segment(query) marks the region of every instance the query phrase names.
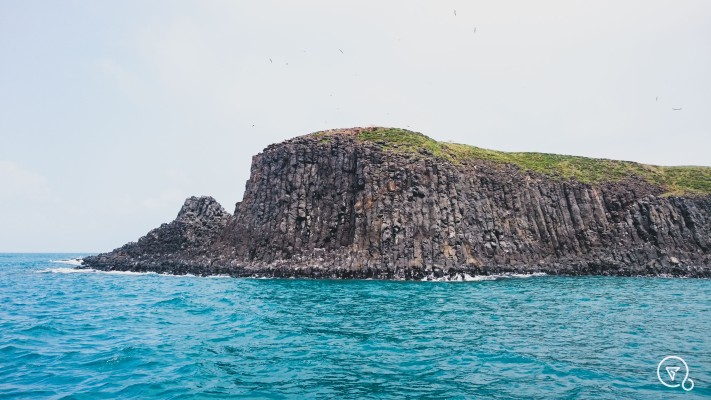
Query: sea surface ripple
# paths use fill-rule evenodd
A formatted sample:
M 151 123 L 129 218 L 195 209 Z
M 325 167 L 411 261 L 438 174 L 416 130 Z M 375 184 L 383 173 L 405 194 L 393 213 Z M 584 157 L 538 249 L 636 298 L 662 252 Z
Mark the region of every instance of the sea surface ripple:
M 523 398 L 654 399 L 711 397 L 711 280 L 688 279 L 597 277 L 550 277 L 514 278 L 468 282 L 405 282 L 208 278 L 146 274 L 79 273 L 54 261 L 75 258 L 82 254 L 0 254 L 0 398 L 37 399 L 159 398 L 164 399 L 213 398 L 462 398 Z M 657 364 L 667 355 L 678 355 L 687 361 L 695 387 L 691 392 L 663 387 L 656 378 Z

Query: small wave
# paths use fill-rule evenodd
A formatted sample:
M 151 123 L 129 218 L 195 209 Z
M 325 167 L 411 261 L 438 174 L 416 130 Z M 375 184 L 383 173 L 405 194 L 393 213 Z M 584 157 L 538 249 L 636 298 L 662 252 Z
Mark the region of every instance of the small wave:
M 449 276 L 435 277 L 434 275 L 430 275 L 423 278 L 422 277 L 422 281 L 445 282 L 464 282 L 481 281 L 496 280 L 498 276 L 486 275 L 475 275 L 473 276 L 465 273 L 463 274 L 457 274 L 453 276 Z
M 37 271 L 39 273 L 50 273 L 65 274 L 82 273 L 97 274 L 120 275 L 152 275 L 170 277 L 201 278 L 233 278 L 229 275 L 224 274 L 203 276 L 188 274 L 180 275 L 176 274 L 149 272 L 121 271 L 117 270 L 107 271 L 92 269 L 86 269 L 62 267 L 46 269 Z M 462 273 L 449 276 L 436 277 L 432 274 L 421 279 L 421 281 L 442 282 L 466 282 L 489 281 L 514 278 L 521 279 L 536 277 L 546 276 L 546 273 L 537 273 L 526 274 L 518 273 L 509 273 L 489 275 L 470 275 L 466 273 Z M 254 275 L 246 279 L 266 280 L 275 279 L 274 277 L 257 275 Z M 371 278 L 366 280 L 373 280 Z
M 124 271 L 95 271 L 99 273 L 103 273 L 113 275 L 158 275 L 157 273 L 153 272 L 144 272 Z
M 99 271 L 91 269 L 81 269 L 65 267 L 61 267 L 57 268 L 53 268 L 36 271 L 39 273 L 55 273 L 59 274 L 80 273 L 92 273 L 99 272 Z
M 209 275 L 205 277 L 207 278 L 232 278 L 232 276 L 225 274 L 219 274 L 217 275 Z
M 105 271 L 93 269 L 83 269 L 75 268 L 61 267 L 59 268 L 53 268 L 42 270 L 36 271 L 39 273 L 49 273 L 66 274 L 81 273 L 119 275 L 158 275 L 154 272 L 144 272 L 122 271 Z
M 432 274 L 421 279 L 421 281 L 446 282 L 463 282 L 486 281 L 514 278 L 528 278 L 546 276 L 546 273 L 517 274 L 511 273 L 488 275 L 470 275 L 466 273 L 456 274 L 452 276 L 448 276 L 436 277 Z
M 107 271 L 88 268 L 81 268 L 59 267 L 57 268 L 51 268 L 37 271 L 37 273 L 46 273 L 69 274 L 77 273 L 96 274 L 119 275 L 153 275 L 165 277 L 201 278 L 204 276 L 202 276 L 191 274 L 175 274 L 151 272 L 143 272 L 129 271 L 113 270 Z M 233 278 L 229 275 L 223 274 L 213 275 L 205 276 L 204 278 Z
M 165 299 L 154 303 L 153 306 L 160 306 L 177 305 L 181 305 L 186 303 L 186 299 L 182 296 L 177 296 L 169 299 Z
M 40 323 L 20 331 L 20 333 L 26 334 L 30 334 L 31 336 L 45 334 L 60 334 L 62 331 L 54 326 L 53 324 L 49 323 Z
M 523 274 L 506 274 L 502 277 L 515 278 L 528 278 L 545 276 L 547 275 L 546 273 L 538 272 L 539 273 Z
M 50 262 L 54 263 L 71 265 L 80 266 L 84 263 L 82 258 L 73 258 L 75 259 L 55 260 L 50 260 Z

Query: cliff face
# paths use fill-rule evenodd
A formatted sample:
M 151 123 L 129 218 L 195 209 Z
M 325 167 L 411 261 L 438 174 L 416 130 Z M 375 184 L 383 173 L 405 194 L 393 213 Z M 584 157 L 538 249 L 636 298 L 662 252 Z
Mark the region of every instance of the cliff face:
M 113 252 L 85 259 L 85 266 L 106 269 L 154 270 L 159 272 L 245 275 L 422 279 L 428 276 L 502 273 L 506 272 L 564 274 L 711 276 L 711 195 L 700 193 L 684 196 L 661 196 L 669 188 L 643 175 L 630 174 L 591 182 L 542 173 L 511 163 L 472 156 L 462 157 L 455 146 L 439 145 L 424 136 L 407 137 L 414 140 L 391 140 L 385 134 L 380 141 L 377 128 L 325 132 L 301 137 L 269 147 L 254 158 L 243 201 L 237 204 L 234 215 L 228 215 L 212 198 L 188 199 L 176 220 Z

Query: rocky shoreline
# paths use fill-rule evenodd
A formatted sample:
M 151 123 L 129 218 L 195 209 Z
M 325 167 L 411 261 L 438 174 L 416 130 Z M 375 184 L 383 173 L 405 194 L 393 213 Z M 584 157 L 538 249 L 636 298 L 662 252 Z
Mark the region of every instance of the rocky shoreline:
M 515 164 L 477 157 L 463 157 L 452 147 L 411 132 L 396 130 L 397 136 L 381 128 L 351 128 L 303 136 L 271 146 L 253 158 L 251 175 L 243 197 L 231 215 L 211 197 L 187 198 L 176 219 L 111 252 L 84 258 L 82 268 L 176 274 L 355 279 L 399 279 L 416 280 L 511 274 L 711 277 L 711 193 L 670 194 L 665 186 L 635 173 L 592 182 L 525 169 Z

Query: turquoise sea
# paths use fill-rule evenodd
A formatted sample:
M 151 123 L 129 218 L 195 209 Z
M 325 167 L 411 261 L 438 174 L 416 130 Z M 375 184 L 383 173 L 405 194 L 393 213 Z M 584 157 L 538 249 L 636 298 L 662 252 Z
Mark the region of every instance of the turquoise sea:
M 541 398 L 636 399 L 711 398 L 711 280 L 650 278 L 581 277 L 514 277 L 468 282 L 335 281 L 215 278 L 145 274 L 74 272 L 71 265 L 56 263 L 82 254 L 0 254 L 0 399 L 205 398 L 383 398 Z M 657 378 L 657 364 L 669 354 L 683 358 L 688 365 L 693 391 L 664 387 Z M 679 383 L 685 374 L 683 368 L 675 379 Z

